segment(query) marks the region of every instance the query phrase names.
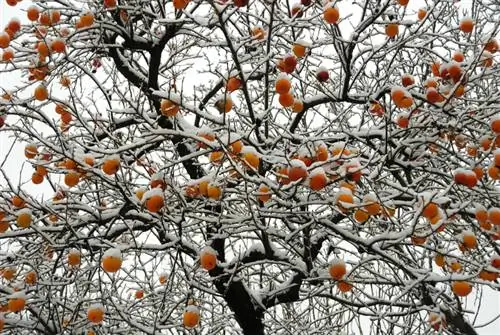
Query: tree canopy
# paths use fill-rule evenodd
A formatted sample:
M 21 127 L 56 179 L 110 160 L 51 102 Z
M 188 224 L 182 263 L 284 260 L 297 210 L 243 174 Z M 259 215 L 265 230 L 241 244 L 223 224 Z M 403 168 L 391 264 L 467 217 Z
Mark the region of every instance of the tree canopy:
M 0 205 L 0 328 L 15 334 L 322 334 L 478 334 L 482 325 L 475 322 L 485 291 L 498 297 L 500 265 L 500 124 L 499 9 L 496 0 L 455 1 L 385 0 L 374 1 L 194 0 L 89 0 L 25 1 L 7 0 L 1 6 L 19 14 L 0 28 L 1 76 L 21 78 L 12 86 L 0 85 L 0 139 L 9 145 L 2 159 Z M 22 155 L 15 172 L 6 164 Z

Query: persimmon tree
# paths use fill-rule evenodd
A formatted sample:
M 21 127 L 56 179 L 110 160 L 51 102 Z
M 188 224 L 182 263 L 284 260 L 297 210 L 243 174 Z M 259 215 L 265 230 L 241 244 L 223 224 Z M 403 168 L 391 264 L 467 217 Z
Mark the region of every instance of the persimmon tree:
M 460 1 L 300 1 L 160 1 L 154 0 L 26 1 L 6 0 L 21 17 L 7 22 L 0 36 L 2 78 L 20 74 L 22 81 L 3 89 L 0 105 L 2 143 L 12 143 L 4 159 L 13 159 L 21 142 L 25 159 L 13 173 L 1 165 L 1 327 L 11 333 L 70 334 L 334 334 L 344 332 L 387 334 L 477 334 L 476 312 L 481 305 L 483 289 L 498 295 L 500 219 L 499 187 L 500 169 L 500 69 L 498 65 L 498 6 L 491 0 L 462 5 Z

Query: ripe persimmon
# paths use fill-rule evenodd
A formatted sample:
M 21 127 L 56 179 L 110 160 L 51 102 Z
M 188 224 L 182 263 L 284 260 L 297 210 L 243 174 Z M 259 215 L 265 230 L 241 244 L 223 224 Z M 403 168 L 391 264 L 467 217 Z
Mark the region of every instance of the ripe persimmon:
M 43 101 L 47 100 L 48 96 L 48 91 L 45 85 L 41 84 L 42 85 L 37 86 L 34 91 L 34 98 L 39 101 Z
M 352 284 L 344 280 L 341 280 L 337 282 L 337 287 L 340 292 L 345 293 L 346 293 L 352 290 L 353 286 Z
M 468 282 L 464 281 L 454 281 L 452 284 L 452 291 L 457 295 L 462 297 L 466 296 L 471 293 L 472 289 L 472 285 Z
M 87 320 L 93 324 L 101 324 L 104 319 L 105 311 L 103 306 L 99 304 L 92 304 L 87 310 Z
M 0 33 L 0 48 L 6 49 L 5 48 L 9 47 L 11 39 L 10 35 L 8 33 L 4 32 Z
M 221 198 L 222 192 L 221 188 L 217 185 L 210 183 L 209 183 L 207 187 L 207 195 L 210 199 L 214 200 L 218 200 Z
M 285 94 L 289 92 L 291 88 L 291 83 L 287 76 L 279 76 L 276 81 L 275 84 L 275 89 L 278 94 Z
M 288 176 L 291 181 L 295 181 L 302 180 L 306 178 L 307 178 L 308 174 L 306 167 L 303 161 L 296 159 L 292 160 L 291 160 L 290 164 L 291 164 L 290 168 L 288 170 Z
M 399 24 L 395 22 L 393 22 L 386 25 L 385 30 L 386 35 L 391 38 L 395 37 L 399 32 Z
M 347 272 L 345 263 L 341 260 L 337 259 L 337 260 L 332 261 L 329 267 L 329 273 L 332 279 L 338 280 L 342 279 Z
M 328 182 L 328 179 L 324 171 L 320 166 L 312 171 L 311 171 L 309 179 L 309 187 L 314 191 L 319 191 L 325 188 Z
M 459 24 L 459 28 L 462 32 L 467 33 L 471 33 L 473 30 L 475 24 L 472 18 L 468 17 L 464 17 L 460 22 Z
M 257 199 L 262 202 L 264 203 L 270 200 L 271 198 L 271 193 L 269 187 L 266 185 L 263 184 L 259 186 Z
M 102 167 L 103 172 L 107 174 L 108 175 L 113 175 L 119 170 L 120 164 L 120 158 L 117 156 L 113 156 L 106 159 L 103 164 Z
M 28 271 L 30 272 L 26 273 L 24 280 L 27 285 L 35 285 L 37 281 L 38 277 L 36 272 L 34 271 Z
M 210 247 L 206 247 L 201 251 L 200 256 L 200 264 L 202 268 L 208 271 L 209 271 L 215 268 L 217 264 L 217 254 L 214 249 Z
M 340 17 L 340 15 L 339 11 L 337 7 L 332 7 L 330 6 L 325 9 L 324 8 L 323 17 L 324 19 L 327 23 L 332 24 L 336 24 L 338 21 Z
M 422 21 L 427 15 L 427 9 L 424 7 L 423 7 L 419 9 L 417 13 L 418 20 Z
M 164 199 L 163 194 L 159 192 L 156 192 L 148 197 L 146 194 L 147 198 L 145 201 L 145 205 L 148 210 L 149 211 L 155 213 L 159 212 L 164 206 Z
M 198 308 L 194 305 L 188 305 L 183 313 L 183 323 L 184 327 L 188 328 L 192 328 L 196 327 L 199 323 L 200 319 L 200 313 Z
M 66 173 L 64 179 L 66 186 L 70 187 L 70 188 L 75 186 L 79 183 L 80 179 L 80 173 L 76 172 L 71 172 Z
M 239 78 L 235 77 L 230 77 L 227 82 L 226 85 L 226 87 L 227 91 L 232 92 L 233 92 L 237 90 L 241 87 L 241 81 Z
M 18 212 L 16 220 L 16 224 L 21 228 L 28 228 L 31 224 L 33 219 L 31 211 L 28 209 L 23 209 Z
M 27 16 L 30 21 L 37 21 L 39 17 L 40 13 L 40 11 L 38 7 L 33 5 L 29 7 L 28 6 L 27 12 Z
M 63 39 L 57 38 L 58 39 L 55 39 L 51 42 L 50 47 L 51 51 L 55 52 L 56 53 L 64 53 L 66 49 L 66 44 Z
M 293 106 L 295 100 L 292 94 L 288 93 L 283 94 L 279 95 L 279 102 L 281 106 L 286 108 L 289 107 Z
M 104 271 L 113 273 L 118 271 L 121 268 L 122 264 L 122 255 L 119 249 L 118 249 L 112 248 L 114 249 L 108 249 L 104 254 L 102 258 L 101 265 L 104 270 Z
M 180 108 L 177 104 L 171 101 L 171 100 L 164 99 L 161 101 L 161 105 L 160 109 L 163 115 L 165 116 L 172 117 L 176 115 L 179 112 Z
M 81 261 L 81 255 L 79 251 L 75 249 L 71 249 L 67 256 L 68 265 L 72 267 L 77 267 L 80 265 Z
M 10 312 L 17 313 L 22 311 L 25 307 L 27 298 L 25 293 L 21 291 L 17 292 L 15 292 L 9 297 L 8 304 L 8 309 Z

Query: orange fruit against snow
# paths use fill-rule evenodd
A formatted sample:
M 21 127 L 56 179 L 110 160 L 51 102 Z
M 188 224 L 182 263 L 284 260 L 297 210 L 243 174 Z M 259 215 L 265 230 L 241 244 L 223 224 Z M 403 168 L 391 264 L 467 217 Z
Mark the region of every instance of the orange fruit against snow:
M 365 204 L 363 208 L 370 215 L 375 215 L 379 213 L 380 213 L 381 207 L 380 203 L 378 202 L 377 197 L 373 194 L 368 194 L 364 196 L 363 201 Z
M 81 261 L 81 255 L 79 251 L 77 250 L 72 250 L 68 253 L 67 257 L 68 265 L 72 267 L 76 267 L 80 265 Z
M 469 232 L 464 232 L 463 234 L 462 241 L 464 246 L 469 249 L 473 249 L 477 247 L 477 239 L 475 235 L 473 233 Z
M 316 155 L 315 157 L 317 161 L 324 161 L 328 160 L 329 156 L 329 153 L 327 148 L 326 145 L 319 145 L 316 149 Z
M 238 140 L 230 144 L 230 152 L 235 155 L 240 153 L 243 147 L 243 142 L 240 140 Z
M 495 39 L 491 39 L 486 42 L 484 47 L 486 51 L 490 52 L 491 53 L 496 53 L 499 49 L 499 44 L 497 40 Z
M 34 271 L 28 271 L 30 272 L 26 273 L 25 278 L 24 280 L 27 285 L 35 285 L 37 281 L 37 273 Z
M 233 106 L 233 103 L 231 98 L 228 94 L 217 99 L 214 105 L 219 112 L 222 113 L 226 113 L 230 112 Z
M 407 87 L 413 85 L 415 82 L 415 80 L 413 76 L 409 74 L 403 74 L 401 78 L 401 82 L 403 87 Z
M 16 223 L 20 228 L 27 228 L 31 225 L 32 221 L 32 216 L 31 211 L 24 209 L 22 210 L 21 210 L 17 216 Z
M 452 291 L 457 295 L 463 297 L 468 295 L 472 291 L 472 287 L 471 284 L 465 281 L 456 281 L 452 283 Z
M 339 280 L 341 281 L 337 282 L 337 288 L 338 288 L 340 292 L 346 293 L 352 290 L 353 286 L 353 285 L 343 280 Z
M 17 270 L 15 267 L 8 267 L 6 268 L 1 270 L 1 271 L 3 278 L 10 281 L 11 280 L 15 277 Z
M 488 210 L 488 220 L 494 225 L 500 225 L 500 208 L 494 207 L 493 207 Z
M 161 102 L 161 108 L 160 106 L 161 111 L 164 116 L 172 117 L 176 115 L 178 113 L 180 109 L 178 105 L 171 101 L 166 99 L 163 99 Z
M 7 231 L 10 226 L 9 222 L 5 221 L 1 221 L 0 219 L 0 233 L 3 233 Z
M 220 187 L 216 185 L 210 183 L 207 187 L 207 196 L 211 199 L 215 200 L 219 200 L 221 197 L 222 192 Z
M 280 167 L 276 172 L 277 180 L 280 184 L 285 185 L 289 184 L 290 181 L 288 177 L 288 168 L 286 167 Z
M 5 48 L 2 54 L 2 61 L 7 62 L 7 61 L 11 61 L 14 57 L 14 53 L 13 49 L 9 48 L 6 49 Z
M 215 268 L 217 264 L 217 259 L 215 250 L 209 247 L 205 247 L 200 254 L 200 264 L 202 268 L 208 271 L 209 271 Z
M 302 112 L 304 108 L 304 104 L 303 104 L 302 100 L 294 99 L 294 101 L 292 105 L 292 110 L 294 113 L 298 113 Z
M 418 11 L 417 16 L 420 21 L 421 21 L 426 17 L 427 13 L 427 9 L 425 8 L 420 8 Z
M 471 33 L 473 30 L 474 26 L 474 22 L 472 19 L 472 18 L 467 17 L 465 18 L 464 18 L 460 21 L 459 28 L 462 32 L 467 33 Z
M 500 132 L 500 117 L 497 116 L 492 119 L 490 123 L 490 127 L 493 132 L 499 134 Z
M 23 310 L 24 310 L 26 302 L 26 295 L 22 292 L 16 292 L 11 295 L 11 296 L 8 301 L 8 308 L 10 312 L 17 313 Z
M 23 199 L 16 195 L 14 195 L 11 201 L 13 206 L 18 208 L 26 206 L 25 205 L 25 201 Z
M 79 183 L 80 179 L 80 174 L 77 172 L 69 172 L 65 174 L 64 180 L 65 184 L 69 187 L 73 187 L 77 185 Z
M 257 199 L 262 202 L 264 203 L 270 200 L 271 198 L 271 193 L 269 187 L 265 185 L 260 185 L 259 189 L 258 190 L 258 194 Z
M 278 94 L 285 94 L 289 92 L 291 88 L 291 83 L 289 79 L 285 76 L 279 76 L 275 83 L 275 89 Z
M 367 221 L 370 217 L 368 213 L 363 210 L 359 209 L 357 209 L 354 213 L 354 220 L 358 222 L 359 223 L 363 223 Z
M 209 156 L 209 159 L 211 163 L 217 164 L 221 162 L 224 156 L 224 152 L 222 151 L 212 151 Z
M 233 92 L 237 90 L 241 87 L 241 81 L 239 78 L 235 77 L 230 77 L 227 82 L 226 85 L 226 87 L 227 91 L 232 92 Z
M 79 19 L 79 24 L 80 24 L 82 28 L 92 26 L 94 22 L 94 14 L 91 12 L 85 12 Z
M 436 103 L 441 102 L 445 100 L 443 96 L 433 87 L 429 87 L 426 91 L 426 99 L 431 103 Z
M 338 8 L 334 7 L 329 7 L 325 9 L 323 13 L 323 17 L 326 22 L 330 24 L 336 24 L 338 21 L 340 16 Z
M 436 254 L 434 260 L 437 266 L 442 267 L 446 266 L 445 265 L 445 256 L 441 254 Z
M 252 30 L 252 35 L 255 39 L 260 40 L 264 39 L 266 35 L 266 33 L 262 27 L 254 27 Z
M 33 5 L 27 9 L 27 16 L 30 21 L 37 21 L 39 17 L 40 13 L 39 8 Z
M 288 170 L 288 176 L 291 181 L 296 181 L 301 180 L 306 178 L 308 174 L 305 165 L 301 160 L 295 159 L 290 162 L 291 166 Z
M 66 46 L 66 45 L 63 39 L 57 38 L 51 42 L 50 48 L 53 52 L 57 53 L 61 53 L 65 52 Z
M 328 182 L 328 179 L 323 169 L 321 168 L 317 168 L 311 172 L 309 180 L 309 187 L 314 191 L 319 191 L 325 188 Z
M 135 298 L 138 299 L 142 299 L 144 296 L 144 291 L 142 290 L 136 290 L 135 293 Z
M 180 10 L 184 9 L 189 3 L 189 0 L 173 0 L 173 5 L 175 9 Z
M 48 96 L 48 92 L 46 87 L 45 86 L 41 84 L 42 85 L 37 86 L 34 91 L 34 98 L 39 101 L 43 101 L 47 100 Z
M 122 264 L 122 258 L 121 253 L 119 249 L 108 249 L 103 256 L 101 263 L 102 268 L 107 272 L 111 272 L 112 273 L 116 272 L 121 268 Z
M 20 30 L 21 26 L 21 24 L 19 20 L 17 19 L 11 19 L 8 23 L 6 27 L 6 29 L 11 31 L 11 32 L 15 34 L 16 33 Z
M 200 195 L 204 196 L 208 196 L 208 186 L 209 182 L 206 180 L 204 180 L 199 183 L 198 187 Z
M 107 8 L 115 8 L 117 3 L 116 0 L 104 0 L 104 7 Z
M 404 88 L 398 87 L 393 87 L 391 91 L 391 97 L 397 107 L 402 108 L 408 108 L 412 106 L 413 104 L 413 99 L 411 95 Z
M 464 185 L 470 188 L 472 188 L 476 186 L 478 180 L 476 175 L 473 171 L 461 169 L 459 169 L 455 171 L 454 175 L 454 179 L 457 184 Z
M 104 316 L 105 312 L 103 306 L 99 304 L 97 304 L 90 306 L 87 310 L 87 319 L 93 324 L 99 324 L 104 320 Z
M 183 314 L 183 323 L 184 327 L 189 328 L 193 328 L 197 326 L 200 320 L 200 315 L 199 310 L 196 306 L 192 305 L 188 305 L 190 306 L 187 306 Z
M 162 194 L 156 193 L 147 198 L 145 204 L 147 209 L 151 212 L 156 213 L 160 211 L 163 208 L 164 204 L 164 198 Z
M 166 274 L 162 274 L 159 276 L 159 280 L 160 284 L 164 285 L 167 281 L 168 279 L 168 275 Z
M 386 25 L 385 30 L 386 35 L 391 38 L 395 37 L 399 32 L 399 27 L 398 23 L 394 23 L 394 22 Z
M 295 42 L 293 45 L 292 50 L 295 56 L 299 58 L 301 58 L 305 56 L 306 52 L 306 46 L 305 46 L 299 42 Z
M 347 272 L 345 263 L 343 261 L 339 260 L 334 260 L 331 264 L 329 268 L 329 273 L 332 278 L 336 280 L 338 280 L 342 279 Z
M 8 33 L 4 32 L 1 32 L 3 33 L 0 33 L 0 48 L 2 48 L 4 49 L 8 47 L 10 43 L 11 38 L 10 37 Z
M 279 102 L 282 107 L 289 107 L 293 106 L 295 100 L 292 94 L 288 93 L 283 94 L 279 95 Z
M 464 61 L 465 59 L 465 58 L 464 54 L 460 51 L 458 51 L 458 50 L 454 52 L 452 57 L 455 61 L 460 63 Z
M 25 147 L 24 153 L 26 158 L 31 159 L 35 158 L 38 153 L 38 149 L 36 145 L 37 144 L 27 144 Z
M 481 279 L 488 281 L 495 281 L 498 277 L 498 273 L 496 272 L 486 270 L 482 269 L 484 270 L 481 270 L 478 276 Z
M 255 150 L 254 151 L 252 147 L 246 147 L 246 146 L 242 148 L 242 150 L 243 160 L 246 166 L 254 169 L 258 169 L 260 163 L 260 159 L 259 156 Z
M 428 219 L 430 219 L 438 215 L 439 213 L 439 208 L 436 204 L 431 202 L 425 206 L 422 212 L 422 215 Z
M 115 157 L 113 158 L 109 158 L 104 161 L 102 168 L 103 172 L 107 174 L 108 175 L 114 175 L 119 169 L 120 165 L 120 161 L 119 157 Z

